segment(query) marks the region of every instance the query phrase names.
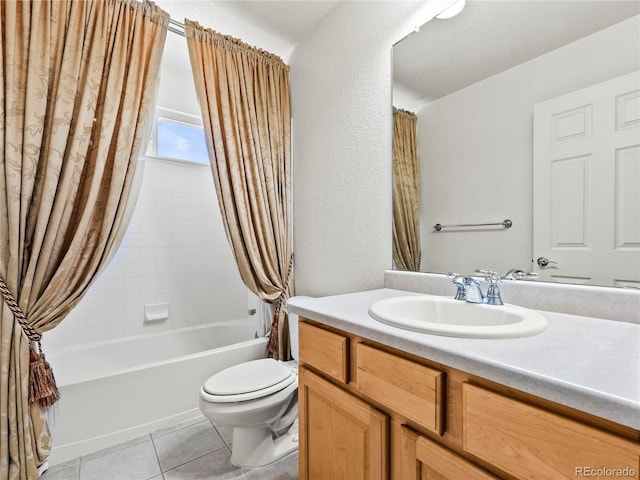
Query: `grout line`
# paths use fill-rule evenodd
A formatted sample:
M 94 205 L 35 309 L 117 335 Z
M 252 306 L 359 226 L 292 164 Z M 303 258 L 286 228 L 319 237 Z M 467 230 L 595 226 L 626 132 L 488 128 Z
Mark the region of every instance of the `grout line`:
M 215 431 L 217 433 L 224 444 L 226 446 L 230 448 L 231 448 L 232 443 L 228 443 L 224 436 L 223 435 L 214 424 L 211 424 L 211 425 Z
M 163 479 L 164 479 L 164 473 L 161 462 L 160 461 L 159 455 L 156 448 L 155 442 L 153 436 L 149 434 L 156 458 L 157 463 Z
M 222 441 L 223 445 L 219 448 L 215 449 L 204 454 L 194 458 L 181 464 L 173 466 L 169 469 L 163 470 L 155 444 L 153 436 L 151 438 L 154 449 L 160 470 L 164 480 L 164 473 L 165 473 L 188 464 L 204 457 L 211 454 L 219 451 L 226 447 L 229 448 L 224 439 L 220 434 L 215 426 L 209 422 L 209 425 Z M 202 420 L 189 425 L 185 425 L 172 431 L 165 434 L 159 436 L 158 439 L 164 436 L 186 428 L 192 427 L 208 420 Z
M 206 453 L 190 460 L 166 470 L 161 472 L 163 475 L 163 479 L 164 477 L 164 473 L 166 473 L 176 469 L 193 462 L 207 456 L 219 451 L 225 448 L 230 448 L 226 445 L 212 451 Z M 231 454 L 230 450 L 229 451 Z M 238 468 L 240 467 L 235 467 Z

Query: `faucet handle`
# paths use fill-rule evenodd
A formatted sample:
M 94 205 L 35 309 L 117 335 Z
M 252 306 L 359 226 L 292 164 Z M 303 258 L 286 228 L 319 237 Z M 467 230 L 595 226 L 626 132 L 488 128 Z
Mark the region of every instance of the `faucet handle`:
M 503 302 L 501 298 L 500 290 L 498 286 L 498 282 L 502 280 L 499 274 L 496 272 L 481 269 L 477 269 L 473 272 L 484 277 L 489 283 L 489 286 L 486 294 L 483 303 L 491 305 L 503 305 Z
M 488 281 L 491 283 L 495 283 L 499 280 L 501 279 L 501 278 L 497 272 L 481 269 L 474 269 L 474 274 L 481 276 L 482 276 Z
M 535 279 L 539 277 L 539 274 L 535 272 L 525 272 L 521 271 L 519 272 L 514 272 L 513 274 L 513 278 L 517 280 L 531 280 Z
M 526 272 L 520 269 L 516 268 L 512 268 L 501 278 L 504 280 L 532 280 L 538 278 L 539 274 L 535 272 Z
M 487 290 L 487 293 L 485 297 L 484 303 L 491 305 L 504 305 L 503 300 L 502 302 L 500 291 L 497 282 L 501 279 L 494 279 L 496 280 L 491 282 Z

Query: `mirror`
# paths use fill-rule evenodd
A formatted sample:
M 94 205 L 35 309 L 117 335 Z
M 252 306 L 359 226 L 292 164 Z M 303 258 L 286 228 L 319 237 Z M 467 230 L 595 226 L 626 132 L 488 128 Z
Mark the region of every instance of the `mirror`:
M 610 192 L 616 199 L 623 198 L 632 222 L 626 229 L 626 242 L 620 250 L 631 252 L 630 262 L 636 274 L 614 274 L 611 282 L 588 270 L 614 268 L 610 259 L 600 261 L 578 260 L 579 267 L 588 272 L 578 275 L 566 274 L 558 257 L 566 250 L 589 250 L 592 239 L 565 242 L 543 254 L 534 243 L 534 216 L 550 207 L 534 203 L 534 105 L 640 70 L 640 3 L 636 1 L 513 1 L 467 0 L 465 9 L 457 16 L 447 20 L 434 19 L 393 46 L 393 106 L 418 114 L 417 137 L 419 159 L 421 271 L 470 273 L 477 268 L 492 270 L 504 275 L 512 268 L 538 272 L 541 280 L 616 286 L 640 287 L 640 153 L 640 85 L 626 96 L 627 116 L 635 145 L 627 148 L 625 192 Z M 588 197 L 589 191 L 570 191 L 563 215 L 589 234 L 595 227 L 574 221 L 582 212 L 580 208 L 595 209 L 594 201 L 587 199 L 585 205 L 571 205 Z M 600 180 L 578 170 L 565 169 L 567 178 L 574 179 L 581 175 L 591 182 Z M 615 221 L 596 228 L 613 239 L 619 236 L 614 230 Z M 444 228 L 437 232 L 433 225 L 461 225 L 497 223 L 493 226 Z M 567 117 L 562 125 L 571 131 L 574 119 Z M 535 260 L 544 256 L 550 261 L 544 268 Z M 509 229 L 501 224 L 507 219 L 513 223 Z M 586 183 L 575 188 L 591 189 Z

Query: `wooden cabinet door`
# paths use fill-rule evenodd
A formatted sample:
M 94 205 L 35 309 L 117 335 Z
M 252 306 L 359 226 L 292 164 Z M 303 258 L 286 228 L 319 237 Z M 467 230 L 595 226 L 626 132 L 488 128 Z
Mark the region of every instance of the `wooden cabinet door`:
M 299 368 L 300 446 L 300 480 L 387 480 L 389 467 L 388 450 L 389 426 L 388 417 L 363 401 L 313 373 L 304 367 Z
M 495 476 L 455 453 L 402 425 L 402 432 L 400 449 L 401 453 L 401 478 L 392 480 L 499 480 Z

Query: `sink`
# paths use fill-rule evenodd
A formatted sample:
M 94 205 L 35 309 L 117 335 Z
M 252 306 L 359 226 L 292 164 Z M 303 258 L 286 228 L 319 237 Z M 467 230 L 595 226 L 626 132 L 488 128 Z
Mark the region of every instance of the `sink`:
M 543 332 L 547 327 L 547 319 L 538 312 L 514 305 L 503 305 L 499 306 L 469 303 L 446 297 L 431 295 L 413 295 L 386 299 L 375 302 L 370 308 L 369 313 L 371 317 L 383 323 L 407 330 L 431 334 L 455 337 L 476 338 L 514 338 L 531 336 Z

